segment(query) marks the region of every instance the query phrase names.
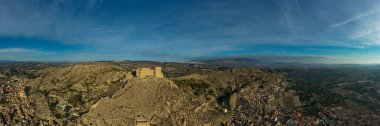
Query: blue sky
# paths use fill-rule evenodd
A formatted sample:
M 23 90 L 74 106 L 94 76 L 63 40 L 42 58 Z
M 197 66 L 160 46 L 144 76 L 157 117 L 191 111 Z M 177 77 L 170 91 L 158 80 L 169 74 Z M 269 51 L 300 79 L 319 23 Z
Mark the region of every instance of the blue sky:
M 188 61 L 194 59 L 220 57 L 267 57 L 271 59 L 276 58 L 280 61 L 331 63 L 380 63 L 380 0 L 232 0 L 139 0 L 133 1 L 125 0 L 0 0 L 0 60 L 52 61 L 84 61 L 107 60 L 145 60 L 168 61 Z

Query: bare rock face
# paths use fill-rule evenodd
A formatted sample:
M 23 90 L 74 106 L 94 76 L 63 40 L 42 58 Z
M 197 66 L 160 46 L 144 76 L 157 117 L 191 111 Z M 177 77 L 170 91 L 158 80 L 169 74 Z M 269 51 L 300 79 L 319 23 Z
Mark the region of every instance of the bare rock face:
M 137 117 L 142 117 L 147 120 L 149 124 L 161 126 L 191 126 L 214 125 L 251 125 L 249 124 L 259 125 L 272 124 L 273 119 L 269 117 L 278 111 L 278 100 L 283 88 L 281 76 L 267 73 L 253 69 L 234 69 L 226 71 L 217 71 L 201 74 L 196 74 L 174 78 L 156 78 L 152 76 L 148 76 L 143 78 L 132 77 L 131 72 L 126 70 L 123 66 L 116 64 L 106 64 L 95 63 L 93 64 L 75 64 L 62 67 L 52 67 L 38 71 L 38 77 L 32 81 L 28 97 L 26 97 L 32 99 L 28 103 L 30 110 L 31 116 L 38 120 L 36 124 L 42 123 L 48 125 L 110 125 L 114 126 L 121 125 L 134 125 Z M 264 121 L 268 123 L 255 123 Z
M 53 67 L 42 70 L 37 74 L 41 75 L 32 82 L 31 97 L 36 97 L 32 103 L 36 104 L 36 116 L 44 120 L 53 120 L 58 123 L 65 123 L 69 121 L 74 121 L 89 110 L 89 106 L 93 105 L 93 103 L 103 97 L 108 97 L 113 95 L 117 90 L 122 89 L 128 79 L 133 77 L 131 74 L 124 71 L 119 66 L 112 64 L 105 64 L 95 63 L 93 64 L 83 64 L 71 65 L 67 67 L 53 68 Z
M 93 106 L 87 114 L 83 116 L 83 123 L 88 125 L 132 125 L 135 117 L 142 116 L 146 118 L 151 121 L 151 124 L 164 124 L 177 123 L 171 121 L 176 120 L 175 113 L 181 110 L 181 98 L 183 95 L 175 84 L 168 80 L 150 77 L 148 78 L 141 79 L 135 78 L 130 80 L 126 86 L 122 89 L 118 91 L 110 98 L 104 98 L 99 101 Z
M 40 93 L 36 93 L 30 96 L 30 97 L 33 101 L 31 102 L 35 103 L 34 108 L 35 106 L 35 111 L 34 115 L 39 118 L 45 120 L 51 120 L 53 116 L 52 117 L 52 112 L 50 111 L 49 106 L 48 101 L 46 100 L 44 95 Z
M 237 94 L 235 93 L 231 95 L 229 99 L 229 105 L 231 110 L 235 110 L 237 105 Z
M 150 77 L 141 79 L 137 78 L 130 79 L 124 88 L 118 91 L 110 98 L 104 98 L 100 100 L 92 107 L 88 113 L 82 116 L 82 123 L 85 125 L 133 125 L 135 117 L 140 116 L 144 117 L 154 125 L 176 126 L 181 125 L 202 125 L 207 124 L 218 125 L 227 120 L 230 120 L 230 116 L 214 109 L 211 101 L 202 101 L 191 95 L 187 94 L 177 87 L 178 86 L 171 81 L 166 79 L 161 79 Z
M 50 92 L 53 91 L 61 91 L 57 94 L 64 92 L 67 93 L 67 91 L 79 93 L 86 99 L 91 99 L 98 98 L 107 92 L 118 83 L 131 77 L 131 75 L 125 72 L 119 67 L 114 65 L 100 64 L 88 64 L 84 65 L 74 65 L 69 67 L 63 68 L 51 68 L 40 71 L 41 76 L 35 80 L 34 85 L 38 86 L 37 90 Z

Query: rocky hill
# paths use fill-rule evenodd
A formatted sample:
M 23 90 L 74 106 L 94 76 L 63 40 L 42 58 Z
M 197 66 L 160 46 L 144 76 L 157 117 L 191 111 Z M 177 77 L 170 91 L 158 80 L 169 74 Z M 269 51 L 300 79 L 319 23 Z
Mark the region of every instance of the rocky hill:
M 275 113 L 280 111 L 281 107 L 281 100 L 279 100 L 287 85 L 286 80 L 283 75 L 279 74 L 264 72 L 256 69 L 238 68 L 225 71 L 217 71 L 202 75 L 190 75 L 173 79 L 177 84 L 184 89 L 189 90 L 201 99 L 212 101 L 216 103 L 215 109 L 222 111 L 232 116 L 229 124 L 242 125 L 251 125 L 249 124 L 260 125 L 273 124 L 274 120 L 272 118 Z M 206 86 L 199 86 L 201 85 L 208 85 Z
M 80 93 L 86 100 L 99 98 L 101 97 L 114 88 L 122 86 L 120 83 L 125 83 L 127 79 L 132 77 L 131 73 L 124 72 L 122 68 L 114 65 L 104 64 L 90 64 L 84 65 L 74 65 L 69 67 L 63 68 L 50 68 L 40 71 L 39 70 L 40 77 L 36 78 L 33 85 L 36 86 L 37 90 L 52 93 L 73 92 Z
M 168 71 L 164 64 L 164 71 L 170 72 L 175 69 L 179 69 L 197 67 L 194 71 L 200 71 L 193 74 L 186 72 L 175 75 L 183 75 L 185 76 L 164 78 L 160 79 L 152 77 L 138 78 L 132 76 L 132 65 L 124 63 L 123 64 L 103 62 L 97 63 L 73 64 L 57 67 L 50 67 L 37 71 L 35 79 L 31 79 L 23 85 L 28 90 L 25 90 L 26 97 L 22 98 L 16 93 L 12 96 L 22 100 L 7 104 L 7 105 L 18 104 L 25 107 L 20 110 L 15 109 L 16 113 L 29 113 L 27 118 L 33 118 L 34 121 L 25 124 L 66 125 L 133 125 L 135 122 L 135 117 L 144 117 L 153 125 L 182 125 L 194 126 L 197 125 L 247 125 L 252 124 L 256 125 L 273 124 L 274 121 L 272 115 L 280 109 L 280 97 L 285 88 L 286 82 L 282 75 L 278 74 L 265 72 L 255 69 L 239 68 L 222 70 L 210 69 L 206 71 L 199 69 L 204 66 L 182 66 L 178 68 L 181 64 L 171 65 Z M 28 120 L 25 116 L 16 114 L 17 118 Z
M 38 111 L 38 105 L 36 105 L 37 113 L 37 117 L 46 120 L 53 120 L 58 123 L 58 122 L 62 123 L 71 120 L 75 119 L 88 111 L 90 106 L 103 97 L 112 96 L 115 92 L 123 87 L 126 83 L 127 79 L 132 77 L 131 73 L 124 72 L 122 68 L 111 64 L 98 63 L 94 64 L 81 64 L 60 68 L 53 67 L 42 70 L 38 72 L 39 77 L 33 80 L 30 85 L 31 89 L 29 94 L 32 99 L 35 99 L 35 103 L 44 104 L 44 110 Z
M 185 124 L 190 125 L 213 124 L 215 125 L 220 124 L 224 117 L 221 113 L 206 105 L 210 103 L 202 103 L 194 97 L 181 91 L 176 84 L 169 80 L 165 79 L 159 79 L 151 77 L 142 79 L 136 78 L 129 80 L 127 85 L 122 89 L 118 91 L 111 97 L 102 99 L 92 106 L 90 111 L 83 116 L 83 124 L 98 125 L 133 125 L 135 117 L 142 116 L 150 120 L 150 123 L 156 125 L 183 125 Z

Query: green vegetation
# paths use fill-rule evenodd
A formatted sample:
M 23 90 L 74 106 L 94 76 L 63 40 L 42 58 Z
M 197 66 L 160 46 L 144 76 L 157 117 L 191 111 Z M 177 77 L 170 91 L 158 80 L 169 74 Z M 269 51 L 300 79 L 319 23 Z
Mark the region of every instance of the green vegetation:
M 214 91 L 210 88 L 210 84 L 205 82 L 202 80 L 191 79 L 188 79 L 184 80 L 176 80 L 174 81 L 176 85 L 177 84 L 180 87 L 189 87 L 194 90 L 193 94 L 197 96 L 204 95 L 215 95 Z
M 45 89 L 41 89 L 43 90 L 37 90 L 36 92 L 42 93 L 44 96 L 49 96 L 47 95 L 51 92 Z
M 55 84 L 54 78 L 52 81 L 51 79 L 51 83 L 54 84 Z
M 84 104 L 86 102 L 82 99 L 84 98 L 80 95 L 73 95 L 68 99 L 68 103 L 72 104 L 74 106 L 80 106 Z
M 124 70 L 114 67 L 110 67 L 108 68 L 100 69 L 100 72 L 98 73 L 102 73 L 113 72 L 120 72 Z
M 360 84 L 352 83 L 351 84 L 347 84 L 342 86 L 344 89 L 354 91 L 360 93 L 365 93 L 366 92 L 365 89 L 364 90 Z
M 24 91 L 26 96 L 30 96 L 31 87 L 27 86 L 25 86 Z
M 334 104 L 338 104 L 343 98 L 342 96 L 336 93 L 332 92 L 327 89 L 325 89 L 319 85 L 315 85 L 304 83 L 298 83 L 288 88 L 295 90 L 303 92 L 303 93 L 300 94 L 301 98 L 301 100 L 304 99 L 309 99 L 309 94 L 313 94 L 311 93 L 318 94 L 322 94 L 324 95 L 319 95 L 321 101 L 319 101 L 322 105 L 326 105 L 326 106 Z
M 109 68 L 112 69 L 109 71 L 113 71 L 120 72 L 124 70 L 117 68 L 113 67 Z
M 53 102 L 49 104 L 49 106 L 50 110 L 54 110 L 58 104 L 58 102 Z
M 322 96 L 321 101 L 322 99 L 321 104 L 322 104 L 327 106 L 340 103 L 340 101 L 344 98 L 340 95 L 329 91 L 325 91 L 323 95 Z
M 306 115 L 312 115 L 317 116 L 320 114 L 318 113 L 322 111 L 319 109 L 318 108 L 318 107 L 313 106 L 311 107 L 307 107 L 303 108 L 303 113 Z
M 364 106 L 369 109 L 376 113 L 380 113 L 380 111 L 377 109 L 380 108 L 380 105 L 379 105 L 375 103 L 369 102 L 371 101 L 363 100 L 354 100 L 359 103 L 363 106 Z

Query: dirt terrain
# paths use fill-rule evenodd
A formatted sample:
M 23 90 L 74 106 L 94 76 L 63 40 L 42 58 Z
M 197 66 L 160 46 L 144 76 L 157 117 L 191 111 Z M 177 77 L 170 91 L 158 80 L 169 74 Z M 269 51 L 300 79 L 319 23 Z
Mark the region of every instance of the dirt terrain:
M 141 64 L 106 62 L 100 62 L 96 63 L 74 64 L 59 65 L 59 67 L 51 66 L 45 68 L 38 71 L 33 75 L 37 77 L 26 82 L 14 81 L 24 88 L 29 89 L 25 92 L 26 96 L 22 98 L 16 93 L 11 97 L 22 99 L 20 103 L 30 107 L 20 109 L 15 112 L 28 113 L 35 121 L 25 123 L 14 120 L 6 123 L 21 124 L 70 125 L 135 125 L 135 117 L 142 117 L 149 121 L 151 125 L 225 125 L 272 124 L 273 120 L 272 116 L 276 112 L 280 110 L 280 101 L 277 100 L 284 91 L 286 83 L 282 75 L 249 68 L 239 68 L 220 70 L 213 68 L 209 69 L 205 66 L 182 64 L 159 64 L 151 63 Z M 173 75 L 172 77 L 158 78 L 152 77 L 138 78 L 133 76 L 134 69 L 141 67 L 159 66 L 163 66 L 165 75 Z M 28 120 L 25 116 L 14 114 L 17 118 Z M 1 114 L 6 118 L 9 114 Z

